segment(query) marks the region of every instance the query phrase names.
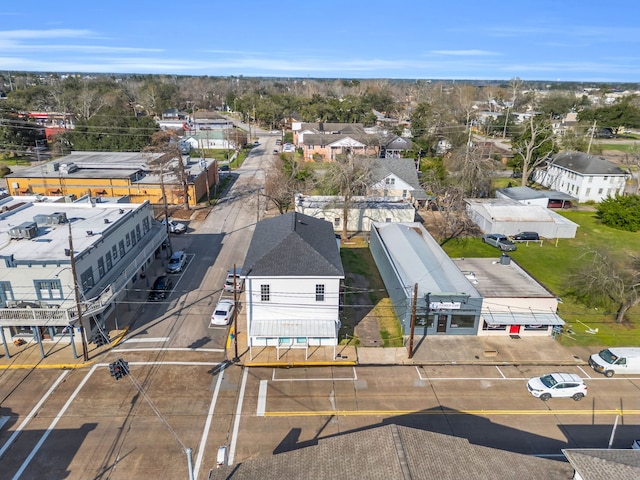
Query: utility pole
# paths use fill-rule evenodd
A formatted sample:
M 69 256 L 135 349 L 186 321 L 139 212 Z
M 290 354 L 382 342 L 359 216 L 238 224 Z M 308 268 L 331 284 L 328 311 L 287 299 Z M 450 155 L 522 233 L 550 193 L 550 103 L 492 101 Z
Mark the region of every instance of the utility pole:
M 414 335 L 416 319 L 417 298 L 418 290 L 418 283 L 414 283 L 414 289 L 412 301 L 412 307 L 410 329 L 409 345 L 408 354 L 408 358 L 411 359 L 413 358 L 413 353 Z
M 87 362 L 89 359 L 87 345 L 83 323 L 82 310 L 79 287 L 77 279 L 75 259 L 73 244 L 71 222 L 69 222 L 69 245 L 71 269 L 74 285 L 75 302 L 76 304 L 78 319 L 79 331 L 81 339 L 83 355 L 83 361 Z
M 595 119 L 593 125 L 591 132 L 590 138 L 587 151 L 587 152 L 585 153 L 590 154 L 590 151 L 594 137 L 595 134 L 597 121 Z

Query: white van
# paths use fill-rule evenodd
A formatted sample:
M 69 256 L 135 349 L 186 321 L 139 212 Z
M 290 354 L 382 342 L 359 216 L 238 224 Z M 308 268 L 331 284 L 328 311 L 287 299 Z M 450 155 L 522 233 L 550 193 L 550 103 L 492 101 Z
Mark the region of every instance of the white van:
M 615 373 L 622 374 L 640 374 L 640 348 L 628 348 L 612 347 L 601 351 L 597 354 L 590 355 L 589 363 L 595 371 L 602 373 L 607 377 L 612 377 Z

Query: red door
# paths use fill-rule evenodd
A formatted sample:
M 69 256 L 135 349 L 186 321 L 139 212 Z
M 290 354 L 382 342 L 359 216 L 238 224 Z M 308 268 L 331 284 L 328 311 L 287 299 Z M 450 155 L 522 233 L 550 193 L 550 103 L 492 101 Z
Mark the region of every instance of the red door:
M 520 328 L 522 326 L 518 325 L 511 325 L 509 330 L 509 334 L 519 334 Z

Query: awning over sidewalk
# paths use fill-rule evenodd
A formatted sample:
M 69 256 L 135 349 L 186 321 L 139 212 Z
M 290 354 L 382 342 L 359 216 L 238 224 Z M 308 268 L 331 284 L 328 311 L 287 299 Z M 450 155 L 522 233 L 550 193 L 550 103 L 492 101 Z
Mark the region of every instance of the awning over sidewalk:
M 331 320 L 317 320 L 299 319 L 297 320 L 261 320 L 252 322 L 250 334 L 253 337 L 284 338 L 300 338 L 304 337 L 311 338 L 335 338 L 337 334 L 337 325 L 335 321 Z
M 542 313 L 524 312 L 520 313 L 506 312 L 483 312 L 481 315 L 485 322 L 489 325 L 564 325 L 565 323 L 557 314 L 549 312 L 550 313 Z

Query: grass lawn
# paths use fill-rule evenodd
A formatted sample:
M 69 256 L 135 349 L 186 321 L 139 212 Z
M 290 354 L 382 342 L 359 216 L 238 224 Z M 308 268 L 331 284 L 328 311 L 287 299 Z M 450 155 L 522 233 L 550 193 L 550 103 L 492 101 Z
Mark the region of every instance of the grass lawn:
M 617 144 L 619 143 L 605 144 L 604 143 L 597 145 L 603 150 L 614 150 L 624 152 L 631 152 L 634 146 L 634 144 Z
M 366 242 L 361 238 L 356 237 L 351 239 L 341 247 L 341 257 L 346 274 L 353 274 L 367 279 L 367 286 L 353 285 L 349 284 L 345 296 L 345 303 L 344 318 L 355 318 L 354 308 L 350 306 L 365 303 L 373 306 L 370 314 L 376 317 L 378 324 L 379 332 L 385 347 L 403 347 L 403 336 L 401 327 L 386 291 L 385 287 Z M 367 302 L 358 302 L 355 297 L 354 289 L 366 288 Z M 344 321 L 341 336 L 345 335 L 354 336 L 353 326 Z M 359 339 L 355 338 L 355 345 L 359 344 Z M 350 344 L 354 344 L 354 340 L 350 340 Z
M 581 262 L 581 254 L 599 246 L 607 245 L 610 249 L 625 254 L 640 255 L 640 233 L 625 232 L 601 225 L 597 220 L 594 212 L 578 211 L 561 211 L 562 215 L 580 225 L 575 239 L 546 240 L 541 247 L 537 244 L 518 244 L 518 250 L 509 253 L 513 259 L 548 289 L 562 300 L 558 310 L 559 315 L 568 323 L 567 328 L 574 333 L 561 335 L 560 341 L 567 345 L 582 345 L 633 346 L 640 345 L 640 307 L 634 307 L 627 315 L 629 322 L 623 325 L 614 324 L 615 312 L 608 312 L 586 307 L 568 296 L 567 280 L 570 271 Z M 499 252 L 493 247 L 483 244 L 479 238 L 467 238 L 448 241 L 442 247 L 452 258 L 465 257 L 499 257 Z M 593 334 L 586 332 L 598 328 L 598 334 Z

